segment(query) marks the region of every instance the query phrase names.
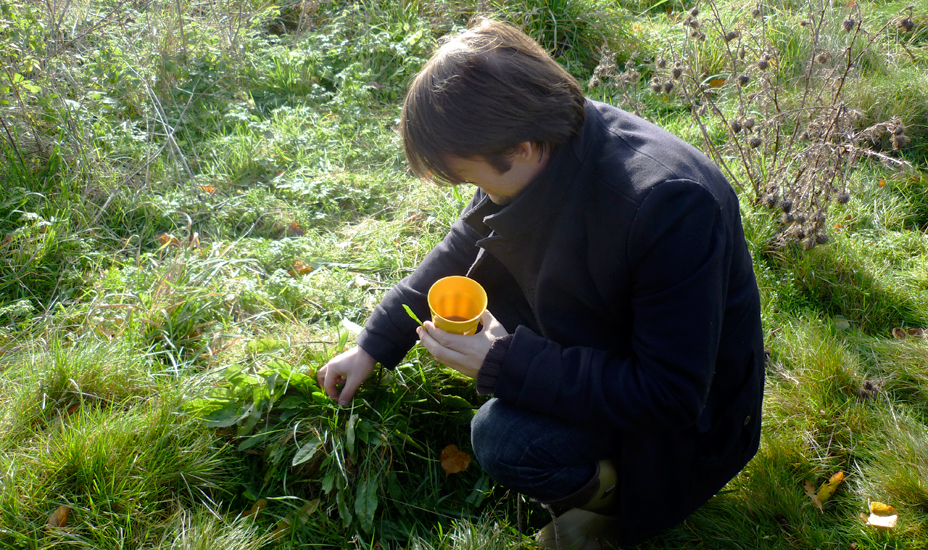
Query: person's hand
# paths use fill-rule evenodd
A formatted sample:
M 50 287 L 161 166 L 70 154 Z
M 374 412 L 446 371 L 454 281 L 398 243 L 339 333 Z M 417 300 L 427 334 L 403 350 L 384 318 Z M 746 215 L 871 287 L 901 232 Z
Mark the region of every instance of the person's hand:
M 485 311 L 482 316 L 483 330 L 474 335 L 466 336 L 450 333 L 436 327 L 431 321 L 427 321 L 417 329 L 421 342 L 437 360 L 471 378 L 476 378 L 492 345 L 495 340 L 508 334 L 506 330 L 489 311 Z
M 361 348 L 357 346 L 335 357 L 317 371 L 316 375 L 318 384 L 330 398 L 337 401 L 339 405 L 345 406 L 350 402 L 359 386 L 369 377 L 377 361 Z

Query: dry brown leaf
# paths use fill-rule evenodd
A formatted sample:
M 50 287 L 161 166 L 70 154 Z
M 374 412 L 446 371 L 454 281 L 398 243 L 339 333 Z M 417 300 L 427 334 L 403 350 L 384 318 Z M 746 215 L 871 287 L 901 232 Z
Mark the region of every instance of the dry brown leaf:
M 307 231 L 303 228 L 296 222 L 292 222 L 288 225 L 287 232 L 288 236 L 292 237 L 296 237 L 305 235 Z
M 269 536 L 271 540 L 276 540 L 290 531 L 291 524 L 294 520 L 294 513 L 291 513 L 279 522 Z M 317 509 L 320 502 L 318 498 L 314 500 L 306 503 L 296 512 L 296 520 L 301 524 L 305 521 L 307 517 Z
M 870 515 L 866 520 L 866 525 L 883 529 L 894 529 L 898 520 L 898 516 L 894 514 L 893 515 L 883 516 L 871 513 Z
M 465 452 L 461 451 L 454 445 L 447 445 L 440 454 L 440 462 L 442 467 L 446 472 L 446 476 L 463 471 L 467 470 L 471 461 L 471 456 Z
M 267 506 L 267 500 L 262 498 L 255 502 L 253 506 L 248 510 L 242 513 L 240 516 L 254 520 L 256 520 L 261 511 Z
M 892 333 L 894 337 L 898 339 L 915 338 L 925 338 L 925 329 L 921 328 L 913 328 L 905 329 L 897 327 L 892 329 Z
M 50 527 L 65 527 L 70 510 L 70 507 L 65 505 L 61 505 L 48 517 L 47 524 Z
M 176 237 L 170 234 L 162 233 L 156 237 L 158 243 L 162 246 L 168 246 L 181 247 L 182 245 L 181 241 Z
M 202 185 L 201 184 L 200 189 L 211 195 L 215 193 L 216 192 L 216 188 L 214 186 L 210 185 Z
M 313 267 L 300 260 L 296 260 L 293 264 L 292 268 L 289 272 L 292 277 L 297 278 L 300 276 L 307 274 L 313 271 L 314 269 Z
M 823 507 L 822 502 L 818 499 L 816 490 L 814 486 L 809 481 L 805 481 L 804 486 L 805 491 L 807 495 L 811 500 L 813 504 L 817 508 L 821 511 L 823 511 Z

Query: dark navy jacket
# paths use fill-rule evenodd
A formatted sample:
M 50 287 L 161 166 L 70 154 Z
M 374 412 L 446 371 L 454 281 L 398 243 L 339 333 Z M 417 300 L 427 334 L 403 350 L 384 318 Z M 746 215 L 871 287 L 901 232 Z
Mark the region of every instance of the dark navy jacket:
M 408 303 L 421 319 L 428 316 L 426 294 L 433 281 L 450 274 L 468 274 L 487 288 L 490 310 L 513 335 L 494 386 L 496 398 L 570 423 L 612 430 L 622 435 L 622 455 L 616 458 L 623 540 L 629 542 L 680 522 L 733 478 L 756 452 L 759 445 L 764 358 L 758 290 L 742 228 L 737 196 L 718 168 L 699 151 L 663 129 L 609 105 L 587 101 L 587 118 L 579 137 L 558 148 L 543 172 L 509 205 L 499 208 L 480 190 L 447 235 L 414 272 L 391 290 L 369 319 L 357 343 L 386 367 L 394 367 L 416 341 L 416 326 L 401 306 Z

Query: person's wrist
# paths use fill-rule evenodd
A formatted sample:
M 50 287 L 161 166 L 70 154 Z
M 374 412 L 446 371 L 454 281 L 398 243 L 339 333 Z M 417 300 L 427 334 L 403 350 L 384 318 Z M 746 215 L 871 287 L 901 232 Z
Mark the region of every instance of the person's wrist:
M 494 394 L 498 379 L 513 336 L 512 333 L 494 340 L 491 346 L 478 373 L 476 386 L 479 394 L 485 395 Z

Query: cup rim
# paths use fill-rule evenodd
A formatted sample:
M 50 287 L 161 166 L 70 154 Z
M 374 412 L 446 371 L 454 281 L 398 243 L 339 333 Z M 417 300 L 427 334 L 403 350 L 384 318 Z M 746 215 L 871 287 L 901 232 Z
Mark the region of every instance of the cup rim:
M 458 275 L 451 275 L 436 280 L 431 286 L 427 295 L 427 299 L 429 307 L 433 315 L 438 315 L 445 322 L 455 326 L 465 326 L 470 324 L 482 317 L 484 311 L 486 311 L 487 303 L 487 298 L 486 291 L 480 283 L 469 277 Z M 454 280 L 461 281 L 478 291 L 478 295 L 483 306 L 475 316 L 462 321 L 453 321 L 436 312 L 432 302 L 433 293 L 438 285 L 441 283 Z

